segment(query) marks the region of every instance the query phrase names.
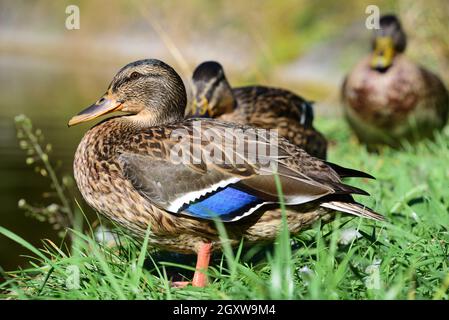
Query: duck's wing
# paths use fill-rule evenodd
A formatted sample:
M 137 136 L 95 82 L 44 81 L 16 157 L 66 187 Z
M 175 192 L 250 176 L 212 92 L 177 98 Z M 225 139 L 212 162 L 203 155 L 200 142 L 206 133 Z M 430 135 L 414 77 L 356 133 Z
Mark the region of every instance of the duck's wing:
M 422 80 L 424 84 L 425 89 L 421 89 L 426 93 L 422 95 L 424 95 L 426 100 L 426 110 L 435 110 L 437 118 L 435 122 L 438 123 L 440 128 L 444 127 L 448 120 L 449 110 L 449 93 L 447 89 L 442 81 L 436 74 L 429 70 L 423 67 L 419 67 L 420 71 Z
M 245 87 L 235 88 L 233 91 L 239 107 L 244 112 L 248 113 L 248 122 L 262 128 L 270 126 L 266 125 L 271 122 L 271 127 L 275 128 L 277 123 L 277 118 L 287 118 L 296 120 L 296 124 L 306 128 L 311 127 L 313 123 L 314 115 L 313 106 L 314 102 L 306 100 L 292 92 L 284 89 L 271 87 L 259 86 L 249 86 Z
M 341 183 L 339 176 L 332 168 L 323 162 L 310 156 L 284 139 L 262 130 L 211 120 L 193 120 L 164 129 L 147 129 L 160 131 L 157 139 L 152 138 L 156 134 L 147 132 L 140 134 L 151 138 L 138 138 L 139 144 L 122 152 L 119 158 L 125 176 L 138 192 L 158 207 L 175 214 L 186 214 L 200 218 L 211 219 L 218 215 L 223 221 L 234 221 L 250 214 L 264 204 L 279 202 L 279 195 L 274 175 L 278 175 L 284 200 L 287 205 L 295 205 L 312 201 L 331 194 L 366 194 L 364 191 Z M 276 150 L 271 149 L 271 153 L 260 151 L 276 145 Z M 181 133 L 182 138 L 172 136 L 174 132 Z M 211 136 L 223 138 L 220 142 Z M 196 127 L 195 122 L 201 125 Z

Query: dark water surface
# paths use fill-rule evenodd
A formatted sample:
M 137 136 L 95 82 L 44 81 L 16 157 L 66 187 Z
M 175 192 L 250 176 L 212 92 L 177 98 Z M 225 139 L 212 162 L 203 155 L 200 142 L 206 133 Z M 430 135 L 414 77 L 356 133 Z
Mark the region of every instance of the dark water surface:
M 94 65 L 81 64 L 82 67 L 75 68 L 76 63 L 54 61 L 23 56 L 8 55 L 2 54 L 0 58 L 0 200 L 0 225 L 14 232 L 33 244 L 40 246 L 41 239 L 49 238 L 59 244 L 59 239 L 50 225 L 27 216 L 17 205 L 18 201 L 23 198 L 30 204 L 47 205 L 57 200 L 43 198 L 43 193 L 50 190 L 50 181 L 34 172 L 34 167 L 25 164 L 25 151 L 19 148 L 15 130 L 14 117 L 23 113 L 31 119 L 35 128 L 41 129 L 47 141 L 54 146 L 50 158 L 54 162 L 61 159 L 62 165 L 58 170 L 59 174 L 63 172 L 72 174 L 73 155 L 79 141 L 84 133 L 94 123 L 67 128 L 67 122 L 70 117 L 97 99 L 105 90 L 115 70 L 104 70 Z M 24 263 L 28 259 L 19 256 L 30 252 L 6 238 L 0 235 L 0 267 L 6 270 L 11 270 Z

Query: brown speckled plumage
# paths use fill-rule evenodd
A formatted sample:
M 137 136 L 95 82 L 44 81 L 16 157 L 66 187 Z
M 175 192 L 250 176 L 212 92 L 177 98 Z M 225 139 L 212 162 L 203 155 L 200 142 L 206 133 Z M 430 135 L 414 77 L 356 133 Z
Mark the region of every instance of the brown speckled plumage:
M 163 101 L 138 108 L 128 103 L 126 94 L 122 94 L 120 99 L 111 109 L 131 112 L 132 114 L 107 119 L 90 129 L 82 139 L 75 154 L 74 167 L 75 178 L 82 195 L 89 205 L 120 225 L 137 237 L 142 238 L 149 225 L 151 232 L 149 241 L 153 245 L 167 250 L 184 253 L 196 252 L 202 243 L 212 243 L 212 250 L 221 247 L 213 220 L 189 216 L 182 207 L 175 210 L 170 206 L 185 193 L 213 185 L 218 181 L 234 180 L 228 183 L 249 190 L 258 191 L 264 199 L 278 200 L 272 172 L 267 170 L 267 166 L 259 161 L 250 161 L 250 153 L 242 153 L 235 148 L 228 150 L 215 141 L 201 140 L 199 163 L 173 163 L 171 151 L 178 141 L 172 134 L 181 130 L 187 138 L 195 139 L 195 130 L 210 130 L 222 137 L 227 129 L 263 132 L 256 137 L 258 146 L 266 143 L 264 131 L 210 119 L 193 119 L 183 120 L 183 108 L 173 107 L 173 101 Z M 281 137 L 278 141 L 278 154 L 272 157 L 278 168 L 278 172 L 287 204 L 291 202 L 286 212 L 289 229 L 293 234 L 309 227 L 316 220 L 330 221 L 336 210 L 380 220 L 381 216 L 355 202 L 350 194 L 357 193 L 364 194 L 362 190 L 343 184 L 340 178 L 344 176 L 369 177 L 363 173 L 324 162 L 310 156 L 301 149 Z M 244 237 L 246 244 L 271 241 L 275 238 L 281 225 L 281 212 L 277 203 L 264 205 L 249 215 L 224 223 L 231 243 L 236 245 Z M 179 77 L 164 64 L 145 60 L 130 67 L 143 73 L 142 78 L 152 84 L 151 92 L 141 93 L 144 100 L 151 101 L 145 94 L 163 96 L 163 91 L 174 86 L 178 87 L 177 92 L 185 92 Z M 241 163 L 219 164 L 204 156 L 212 142 L 228 155 L 238 156 L 245 160 Z M 91 120 L 91 113 L 99 108 L 103 111 L 105 102 L 119 100 L 109 89 L 103 98 L 87 110 Z M 131 91 L 133 84 L 137 84 L 134 90 L 148 87 L 131 78 L 122 85 Z M 86 110 L 71 120 L 70 125 L 86 121 Z M 152 68 L 168 70 L 169 75 L 164 77 L 154 76 Z M 299 195 L 306 197 L 299 203 L 296 199 Z M 177 97 L 176 101 L 183 101 L 186 97 Z M 125 68 L 119 72 L 133 73 Z M 244 143 L 253 142 L 249 137 Z
M 406 39 L 398 20 L 391 16 L 385 16 L 381 22 L 381 30 L 373 37 L 389 36 L 393 38 L 392 43 L 396 51 L 391 64 L 382 69 L 374 68 L 370 62 L 376 58 L 377 52 L 373 53 L 359 62 L 346 78 L 342 86 L 342 100 L 346 117 L 361 142 L 373 147 L 380 144 L 385 144 L 395 147 L 400 147 L 403 139 L 413 142 L 420 139 L 432 137 L 435 130 L 443 128 L 447 122 L 449 107 L 449 96 L 443 83 L 435 74 L 409 60 L 404 54 Z
M 324 136 L 313 127 L 313 108 L 312 103 L 293 93 L 284 89 L 261 86 L 252 86 L 231 88 L 225 76 L 222 66 L 218 62 L 208 61 L 199 65 L 194 72 L 192 79 L 194 100 L 188 111 L 189 116 L 211 117 L 217 119 L 242 124 L 246 124 L 265 129 L 277 129 L 279 134 L 298 146 L 302 148 L 312 155 L 322 159 L 326 159 L 327 142 Z

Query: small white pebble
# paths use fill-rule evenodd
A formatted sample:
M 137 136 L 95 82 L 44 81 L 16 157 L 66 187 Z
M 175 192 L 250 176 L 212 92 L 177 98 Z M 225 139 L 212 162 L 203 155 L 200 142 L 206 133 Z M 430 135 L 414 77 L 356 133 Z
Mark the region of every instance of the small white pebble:
M 313 274 L 313 272 L 309 267 L 305 266 L 301 268 L 300 267 L 299 272 L 302 273 L 309 274 Z
M 105 227 L 99 226 L 95 231 L 95 239 L 99 242 L 106 244 L 116 244 L 116 241 L 114 233 L 112 233 L 109 229 Z
M 362 236 L 358 231 L 358 230 L 352 228 L 350 229 L 346 229 L 342 231 L 338 242 L 340 243 L 338 244 L 347 245 L 351 243 L 351 242 L 357 239 L 362 237 Z
M 376 289 L 376 290 L 381 288 L 380 273 L 380 268 L 381 260 L 379 259 L 375 259 L 372 264 L 368 266 L 365 270 L 365 271 L 368 275 L 365 279 L 365 284 L 366 288 L 371 289 Z
M 298 271 L 300 277 L 303 278 L 303 279 L 306 284 L 309 284 L 311 279 L 314 274 L 314 273 L 309 267 L 305 266 L 301 268 Z

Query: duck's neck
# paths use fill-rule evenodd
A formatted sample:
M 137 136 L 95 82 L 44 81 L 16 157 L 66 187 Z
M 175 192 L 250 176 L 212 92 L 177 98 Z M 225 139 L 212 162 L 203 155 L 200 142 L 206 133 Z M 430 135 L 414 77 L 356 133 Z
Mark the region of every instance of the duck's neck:
M 123 119 L 130 122 L 135 126 L 143 128 L 166 125 L 172 123 L 178 122 L 184 119 L 184 115 L 178 112 L 174 113 L 166 114 L 157 114 L 147 110 L 143 110 L 137 114 L 129 116 L 123 117 Z

